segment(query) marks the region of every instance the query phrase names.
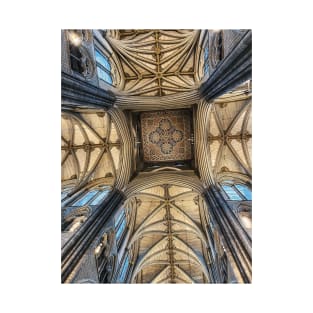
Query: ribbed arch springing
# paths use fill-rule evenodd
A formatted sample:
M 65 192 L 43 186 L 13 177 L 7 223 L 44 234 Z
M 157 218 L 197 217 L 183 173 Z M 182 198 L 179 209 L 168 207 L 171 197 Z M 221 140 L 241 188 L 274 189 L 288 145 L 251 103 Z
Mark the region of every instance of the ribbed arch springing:
M 164 270 L 165 266 L 169 266 L 167 282 L 180 283 L 187 278 L 183 275 L 189 275 L 189 282 L 208 282 L 213 281 L 212 266 L 207 266 L 209 262 L 213 261 L 208 250 L 216 245 L 207 245 L 212 239 L 208 237 L 205 224 L 209 218 L 203 219 L 202 215 L 208 215 L 208 210 L 202 205 L 200 209 L 198 198 L 204 190 L 201 181 L 195 176 L 188 176 L 178 172 L 159 173 L 157 172 L 135 178 L 125 189 L 125 193 L 129 200 L 135 199 L 138 204 L 134 211 L 135 217 L 134 226 L 130 229 L 130 233 L 126 251 L 134 251 L 133 246 L 139 247 L 134 256 L 134 267 L 130 278 L 130 282 L 162 282 L 165 278 L 158 280 L 153 279 Z M 189 207 L 187 211 L 181 206 L 184 202 Z M 159 188 L 164 188 L 163 194 Z

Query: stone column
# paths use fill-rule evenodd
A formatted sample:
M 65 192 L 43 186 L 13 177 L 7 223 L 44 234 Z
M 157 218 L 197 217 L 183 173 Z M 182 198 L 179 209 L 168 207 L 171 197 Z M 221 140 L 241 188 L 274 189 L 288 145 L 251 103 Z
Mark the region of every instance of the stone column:
M 63 209 L 70 205 L 70 204 L 74 202 L 85 192 L 86 192 L 86 188 L 82 187 L 81 189 L 77 191 L 73 194 L 71 194 L 71 193 L 65 196 L 64 199 L 61 200 L 61 208 Z
M 205 82 L 200 87 L 200 95 L 208 102 L 229 91 L 252 77 L 252 31 L 250 30 L 244 33 L 239 41 L 224 59 L 220 61 L 215 69 Z
M 125 199 L 124 195 L 121 191 L 117 189 L 113 189 L 106 199 L 100 204 L 96 210 L 86 221 L 81 227 L 68 241 L 62 248 L 62 283 L 66 282 L 71 274 L 77 266 L 81 260 L 86 254 L 92 243 L 96 237 L 115 212 L 116 209 L 122 204 Z
M 112 107 L 115 101 L 115 96 L 113 92 L 102 89 L 92 85 L 90 83 L 86 82 L 64 72 L 62 72 L 61 81 L 62 108 L 72 109 L 78 107 L 93 108 L 97 109 L 110 108 Z
M 219 229 L 226 246 L 227 251 L 229 251 L 229 260 L 232 266 L 237 277 L 239 277 L 239 282 L 250 283 L 252 278 L 252 264 L 251 251 L 252 243 L 251 238 L 242 226 L 233 212 L 218 190 L 216 186 L 212 185 L 205 191 L 203 195 L 207 202 L 208 208 L 210 213 L 214 218 Z

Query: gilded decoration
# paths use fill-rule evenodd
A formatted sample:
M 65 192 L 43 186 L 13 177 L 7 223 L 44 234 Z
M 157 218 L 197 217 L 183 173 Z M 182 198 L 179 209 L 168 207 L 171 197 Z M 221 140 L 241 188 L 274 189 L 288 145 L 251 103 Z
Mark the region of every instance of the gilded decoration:
M 169 111 L 147 112 L 141 114 L 141 123 L 144 157 L 144 161 L 164 161 L 187 160 L 192 158 L 191 153 L 190 136 L 191 132 L 190 121 L 190 114 L 187 110 L 183 111 Z

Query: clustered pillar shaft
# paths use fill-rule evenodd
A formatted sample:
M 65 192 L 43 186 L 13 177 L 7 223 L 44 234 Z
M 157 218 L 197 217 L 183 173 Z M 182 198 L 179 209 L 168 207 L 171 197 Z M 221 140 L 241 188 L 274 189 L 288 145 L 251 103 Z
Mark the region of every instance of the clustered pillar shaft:
M 117 189 L 114 189 L 106 199 L 100 204 L 98 208 L 73 236 L 71 238 L 65 245 L 62 249 L 62 282 L 65 282 L 67 278 L 71 273 L 89 247 L 92 242 L 101 230 L 103 226 L 112 216 L 116 208 L 120 206 L 125 199 L 125 197 L 123 193 Z
M 250 237 L 239 222 L 237 218 L 216 187 L 217 186 L 211 185 L 204 194 L 204 198 L 206 199 L 210 214 L 212 214 L 220 230 L 222 236 L 232 257 L 243 282 L 247 283 L 251 282 L 252 274 L 252 268 L 251 247 L 252 245 Z
M 250 30 L 243 35 L 241 39 L 238 43 L 228 55 L 218 64 L 216 68 L 206 81 L 201 85 L 200 89 L 200 93 L 203 98 L 207 101 L 212 101 L 219 96 L 231 90 L 245 81 L 252 78 L 252 31 Z

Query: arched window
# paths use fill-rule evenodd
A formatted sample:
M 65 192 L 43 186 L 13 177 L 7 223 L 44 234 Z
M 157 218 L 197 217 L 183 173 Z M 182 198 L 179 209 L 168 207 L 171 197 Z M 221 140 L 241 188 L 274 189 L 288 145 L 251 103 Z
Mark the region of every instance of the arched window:
M 120 270 L 119 275 L 117 281 L 121 283 L 125 282 L 125 280 L 129 264 L 129 258 L 128 253 L 125 258 L 121 269 Z
M 207 45 L 204 50 L 204 74 L 205 76 L 208 72 L 209 74 L 209 49 L 208 45 Z
M 115 227 L 116 241 L 118 245 L 119 245 L 123 236 L 126 226 L 126 217 L 125 210 L 123 209 L 118 216 L 115 221 Z
M 222 184 L 222 188 L 227 196 L 227 200 L 235 200 L 233 201 L 247 200 L 251 201 L 252 199 L 252 195 L 251 191 L 246 185 L 240 184 L 233 184 L 230 182 L 225 182 Z
M 107 57 L 102 53 L 99 50 L 95 49 L 95 53 L 97 70 L 98 75 L 99 79 L 100 79 L 112 85 L 113 83 L 111 71 L 111 65 Z
M 88 194 L 86 194 L 74 203 L 73 202 L 72 206 L 83 206 L 87 204 L 98 192 L 98 190 L 92 190 L 88 192 L 86 193 Z
M 251 191 L 247 186 L 239 184 L 236 184 L 235 186 L 239 191 L 246 199 L 247 200 L 252 200 L 252 195 Z
M 109 189 L 104 189 L 106 190 L 103 190 L 99 192 L 98 193 L 93 199 L 90 203 L 90 205 L 97 205 L 99 204 L 106 198 L 110 191 Z
M 103 189 L 98 189 L 90 190 L 79 199 L 70 206 L 78 206 L 93 205 L 97 205 L 106 198 L 110 190 L 107 188 Z
M 73 203 L 68 206 L 63 210 L 62 219 L 63 219 L 62 226 L 62 231 L 74 232 L 85 222 L 88 217 L 99 204 L 106 198 L 110 191 L 110 188 L 106 186 L 104 187 L 98 187 L 97 188 L 89 191 L 85 193 L 77 200 Z M 88 212 L 88 214 L 85 213 Z

